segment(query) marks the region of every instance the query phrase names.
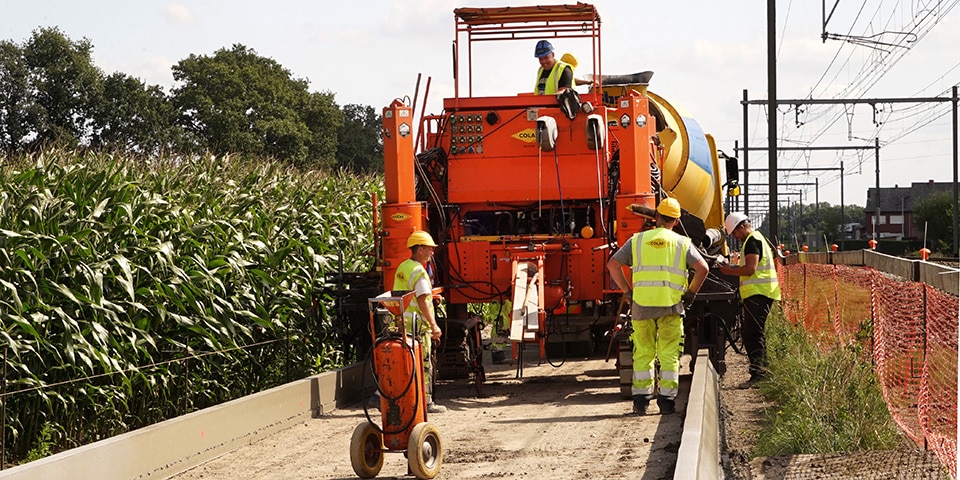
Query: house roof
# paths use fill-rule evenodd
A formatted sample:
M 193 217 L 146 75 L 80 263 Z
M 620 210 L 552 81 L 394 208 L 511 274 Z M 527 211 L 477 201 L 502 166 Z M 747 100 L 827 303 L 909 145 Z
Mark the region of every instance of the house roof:
M 952 192 L 953 182 L 930 182 L 913 182 L 910 187 L 879 188 L 879 203 L 881 212 L 898 212 L 902 210 L 906 212 L 912 212 L 917 203 L 934 193 L 945 191 Z M 875 195 L 876 188 L 868 188 L 865 213 L 871 213 L 876 211 Z

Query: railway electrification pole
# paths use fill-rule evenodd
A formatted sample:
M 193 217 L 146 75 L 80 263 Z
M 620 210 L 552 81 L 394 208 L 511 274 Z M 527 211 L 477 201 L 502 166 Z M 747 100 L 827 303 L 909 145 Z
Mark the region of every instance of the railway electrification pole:
M 876 117 L 878 104 L 925 103 L 941 103 L 952 102 L 952 117 L 953 215 L 954 252 L 960 257 L 960 241 L 958 241 L 960 217 L 957 206 L 958 200 L 958 166 L 960 162 L 958 155 L 958 136 L 960 132 L 958 128 L 958 87 L 954 86 L 950 97 L 902 97 L 880 98 L 828 99 L 779 99 L 773 102 L 766 100 L 750 100 L 746 88 L 743 92 L 743 101 L 744 119 L 748 118 L 748 109 L 750 105 L 776 105 L 769 110 L 774 112 L 777 105 L 793 106 L 799 119 L 800 107 L 807 105 L 851 105 L 866 104 L 872 107 L 874 115 L 874 124 L 879 125 Z M 748 151 L 768 150 L 775 160 L 778 151 L 854 150 L 866 150 L 873 149 L 875 153 L 875 168 L 877 195 L 879 195 L 880 183 L 879 177 L 880 139 L 875 137 L 872 146 L 838 146 L 780 147 L 775 144 L 775 138 L 765 147 L 750 147 L 748 143 L 749 135 L 748 124 L 745 120 L 743 128 L 745 147 L 739 147 L 739 151 L 744 151 L 744 171 L 761 171 L 761 169 L 748 169 L 747 165 Z M 778 168 L 775 161 L 771 161 L 768 171 L 771 194 L 771 235 L 776 235 L 777 229 L 774 198 L 776 197 L 776 176 L 778 172 L 786 170 Z M 874 236 L 878 236 L 879 208 L 879 201 L 877 201 L 875 216 Z M 744 190 L 748 192 L 749 177 L 744 175 Z M 775 125 L 772 115 L 768 115 L 768 125 Z

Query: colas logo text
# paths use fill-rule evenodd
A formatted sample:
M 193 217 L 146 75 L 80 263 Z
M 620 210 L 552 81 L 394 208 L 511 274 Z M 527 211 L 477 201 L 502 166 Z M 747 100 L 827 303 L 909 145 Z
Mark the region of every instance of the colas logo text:
M 647 246 L 648 245 L 654 248 L 663 248 L 667 246 L 667 242 L 665 240 L 661 239 L 654 239 L 647 242 Z

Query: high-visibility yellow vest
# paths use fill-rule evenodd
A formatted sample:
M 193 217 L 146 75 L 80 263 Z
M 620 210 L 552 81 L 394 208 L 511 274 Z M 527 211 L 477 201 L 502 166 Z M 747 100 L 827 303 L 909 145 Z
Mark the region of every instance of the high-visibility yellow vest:
M 574 68 L 570 64 L 557 60 L 551 70 L 546 80 L 545 86 L 544 95 L 552 95 L 557 93 L 559 79 L 564 68 L 570 68 L 572 74 Z M 543 68 L 541 66 L 538 70 L 535 84 L 534 93 L 539 94 L 539 84 L 541 76 L 543 72 Z
M 632 265 L 633 299 L 638 305 L 670 307 L 681 302 L 681 298 L 687 287 L 687 269 L 686 254 L 688 250 L 690 239 L 665 228 L 659 227 L 634 236 Z
M 423 276 L 429 280 L 427 272 L 422 264 L 412 259 L 406 259 L 399 265 L 394 278 L 394 284 L 392 290 L 397 291 L 406 290 L 410 291 L 414 290 L 416 284 Z M 408 320 L 408 325 L 412 326 L 411 321 L 419 317 L 423 323 L 427 323 L 420 310 L 418 302 L 414 299 L 406 309 L 403 316 Z M 432 307 L 432 302 L 427 302 L 428 308 Z
M 744 246 L 750 238 L 757 238 L 762 246 L 762 255 L 755 272 L 750 277 L 740 277 L 740 284 L 739 291 L 742 299 L 758 294 L 763 295 L 774 300 L 781 300 L 781 295 L 776 268 L 774 261 L 774 255 L 770 245 L 762 234 L 755 230 L 744 239 Z M 745 262 L 744 256 L 741 256 L 741 265 Z

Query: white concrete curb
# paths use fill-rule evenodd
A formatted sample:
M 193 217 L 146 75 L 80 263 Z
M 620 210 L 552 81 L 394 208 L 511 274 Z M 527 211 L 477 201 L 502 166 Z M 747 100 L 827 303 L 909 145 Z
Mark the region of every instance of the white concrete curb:
M 708 350 L 702 348 L 698 353 L 690 392 L 686 410 L 686 414 L 674 479 L 679 480 L 690 480 L 694 479 L 715 480 L 723 478 L 720 453 L 719 410 L 719 376 L 710 361 Z

